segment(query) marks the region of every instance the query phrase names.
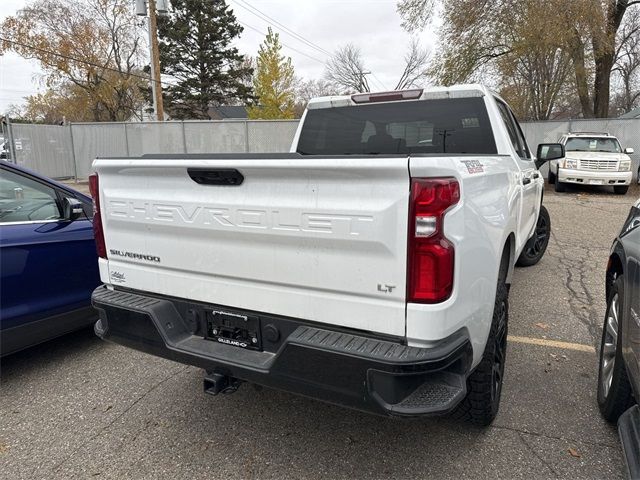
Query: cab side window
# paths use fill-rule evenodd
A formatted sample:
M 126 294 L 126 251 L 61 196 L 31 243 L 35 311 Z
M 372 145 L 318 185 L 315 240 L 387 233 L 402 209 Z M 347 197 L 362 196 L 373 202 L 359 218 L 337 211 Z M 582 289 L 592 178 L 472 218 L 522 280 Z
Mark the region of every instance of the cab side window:
M 503 121 L 507 130 L 514 149 L 521 158 L 530 160 L 531 156 L 524 140 L 524 136 L 519 126 L 508 108 L 501 100 L 495 99 Z
M 514 113 L 509 109 L 512 118 L 515 126 L 516 127 L 516 131 L 522 151 L 525 155 L 521 155 L 520 154 L 521 158 L 531 159 L 531 155 L 526 142 L 524 135 L 520 126 Z
M 56 193 L 54 189 L 38 182 L 5 169 L 0 169 L 0 224 L 14 222 L 29 222 L 61 219 Z

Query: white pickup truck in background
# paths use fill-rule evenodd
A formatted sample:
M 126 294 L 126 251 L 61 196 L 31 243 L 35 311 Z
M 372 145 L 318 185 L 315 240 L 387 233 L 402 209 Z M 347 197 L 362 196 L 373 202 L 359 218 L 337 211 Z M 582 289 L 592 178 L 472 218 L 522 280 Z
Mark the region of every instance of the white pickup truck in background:
M 283 389 L 353 408 L 391 415 L 453 414 L 479 424 L 490 424 L 498 410 L 504 368 L 508 319 L 508 293 L 514 264 L 533 265 L 543 256 L 549 238 L 550 220 L 542 201 L 543 179 L 536 168 L 544 161 L 564 156 L 562 144 L 540 144 L 535 162 L 510 108 L 491 91 L 479 84 L 452 87 L 319 98 L 309 103 L 289 154 L 146 155 L 142 157 L 97 159 L 90 182 L 96 210 L 94 225 L 103 285 L 93 293 L 93 304 L 101 314 L 94 330 L 103 339 L 206 369 L 205 392 L 234 392 L 242 381 Z

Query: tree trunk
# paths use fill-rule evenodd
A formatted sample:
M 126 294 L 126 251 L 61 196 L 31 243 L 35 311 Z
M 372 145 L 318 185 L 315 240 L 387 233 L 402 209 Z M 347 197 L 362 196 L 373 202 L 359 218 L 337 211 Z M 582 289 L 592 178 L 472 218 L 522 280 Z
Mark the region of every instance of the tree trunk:
M 615 45 L 616 35 L 628 6 L 630 0 L 610 0 L 607 8 L 605 29 L 603 38 L 593 37 L 592 41 L 596 69 L 594 83 L 594 113 L 597 118 L 606 118 L 609 114 L 610 92 L 610 78 L 615 59 Z
M 584 118 L 592 118 L 594 115 L 588 85 L 588 81 L 585 62 L 584 49 L 584 45 L 577 30 L 575 30 L 571 44 L 571 48 L 569 53 L 571 57 L 574 69 L 575 78 L 577 93 L 580 101 L 582 112 Z
M 594 83 L 594 105 L 593 109 L 595 118 L 607 118 L 609 115 L 610 93 L 610 79 L 614 61 L 613 52 L 608 52 L 596 58 L 596 67 Z

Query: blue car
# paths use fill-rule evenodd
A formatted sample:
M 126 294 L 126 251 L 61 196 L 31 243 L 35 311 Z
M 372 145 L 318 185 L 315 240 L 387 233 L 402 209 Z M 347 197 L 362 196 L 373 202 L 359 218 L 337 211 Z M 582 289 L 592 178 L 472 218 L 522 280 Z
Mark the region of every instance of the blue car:
M 28 170 L 0 160 L 0 357 L 95 323 L 97 316 L 90 303 L 91 292 L 100 284 L 92 223 L 92 202 L 90 198 L 70 188 Z

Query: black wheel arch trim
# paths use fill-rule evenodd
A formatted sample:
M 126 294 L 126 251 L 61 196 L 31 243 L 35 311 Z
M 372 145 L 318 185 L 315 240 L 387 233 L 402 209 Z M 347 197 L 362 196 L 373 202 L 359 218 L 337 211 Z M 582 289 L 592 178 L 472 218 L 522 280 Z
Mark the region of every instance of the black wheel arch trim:
M 606 271 L 605 282 L 605 297 L 608 302 L 611 288 L 616 278 L 624 273 L 624 266 L 626 263 L 626 254 L 624 248 L 617 238 L 613 244 L 609 256 L 609 260 Z

